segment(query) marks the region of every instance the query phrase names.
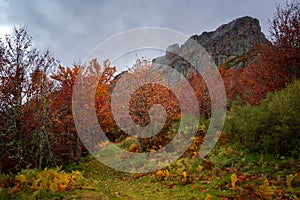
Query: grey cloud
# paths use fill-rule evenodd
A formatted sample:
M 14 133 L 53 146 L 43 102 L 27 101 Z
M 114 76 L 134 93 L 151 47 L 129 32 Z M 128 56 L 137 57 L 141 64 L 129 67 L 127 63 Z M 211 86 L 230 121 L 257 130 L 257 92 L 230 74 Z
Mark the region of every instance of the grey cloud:
M 151 1 L 144 0 L 136 1 L 133 0 L 129 1 L 125 0 L 97 1 L 88 0 L 84 1 L 76 0 L 64 0 L 42 1 L 37 0 L 29 1 L 21 0 L 9 1 L 1 0 L 6 2 L 3 9 L 5 14 L 1 13 L 0 18 L 0 25 L 27 25 L 30 33 L 33 37 L 35 42 L 41 48 L 49 48 L 60 61 L 61 59 L 62 64 L 70 66 L 73 62 L 84 58 L 93 47 L 105 39 L 110 36 L 129 29 L 141 27 L 150 26 L 169 28 L 179 31 L 187 35 L 198 34 L 204 31 L 212 30 L 216 28 L 220 25 L 241 16 L 248 15 L 255 17 L 261 20 L 264 32 L 268 31 L 267 19 L 271 18 L 275 9 L 275 2 L 284 4 L 285 0 L 279 0 L 275 1 L 267 0 L 264 1 L 258 0 L 247 1 L 243 0 L 230 0 L 192 1 L 169 0 L 161 1 L 157 0 Z

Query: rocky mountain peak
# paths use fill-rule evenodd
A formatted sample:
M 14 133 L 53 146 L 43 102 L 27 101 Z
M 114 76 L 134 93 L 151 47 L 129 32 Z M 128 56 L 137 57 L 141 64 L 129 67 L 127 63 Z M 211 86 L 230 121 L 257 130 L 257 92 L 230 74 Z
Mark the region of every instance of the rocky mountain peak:
M 186 47 L 191 39 L 196 41 L 205 48 L 207 52 L 211 55 L 217 67 L 226 61 L 231 58 L 235 58 L 243 55 L 247 53 L 250 49 L 256 45 L 269 43 L 265 36 L 261 30 L 260 24 L 258 19 L 249 16 L 245 16 L 234 20 L 226 24 L 222 25 L 214 31 L 208 32 L 204 32 L 200 35 L 193 35 L 182 45 L 177 44 L 173 44 L 168 47 L 164 56 L 154 59 L 153 62 L 171 66 L 181 72 L 186 73 L 189 67 L 189 63 L 188 63 L 175 54 L 178 53 L 184 55 L 189 52 L 185 52 L 187 48 Z M 245 67 L 247 63 L 240 63 L 240 67 Z M 169 52 L 176 52 L 172 53 Z

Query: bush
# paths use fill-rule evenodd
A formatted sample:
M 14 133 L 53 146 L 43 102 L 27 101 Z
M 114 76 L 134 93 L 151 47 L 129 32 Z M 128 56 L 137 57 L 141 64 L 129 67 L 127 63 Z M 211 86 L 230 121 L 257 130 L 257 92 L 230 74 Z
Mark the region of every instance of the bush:
M 247 148 L 251 151 L 259 151 L 270 154 L 279 155 L 287 155 L 295 157 L 299 157 L 300 153 L 300 85 L 300 81 L 298 80 L 278 92 L 270 93 L 258 106 L 244 105 L 235 105 L 233 106 L 226 123 L 226 132 L 230 139 L 241 142 L 243 146 Z
M 61 168 L 49 169 L 45 168 L 43 171 L 36 169 L 30 169 L 22 170 L 15 178 L 16 185 L 20 185 L 20 188 L 24 187 L 29 189 L 34 192 L 39 191 L 43 191 L 47 190 L 54 192 L 61 192 L 74 190 L 82 187 L 86 185 L 86 180 L 79 171 L 74 171 L 71 173 L 67 173 L 61 170 Z

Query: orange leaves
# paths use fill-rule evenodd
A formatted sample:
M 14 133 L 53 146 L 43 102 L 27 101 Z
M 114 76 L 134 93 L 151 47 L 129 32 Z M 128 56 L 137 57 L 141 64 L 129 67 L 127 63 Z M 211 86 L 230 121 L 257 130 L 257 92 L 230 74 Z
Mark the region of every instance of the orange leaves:
M 60 66 L 57 72 L 50 77 L 57 82 L 55 91 L 53 94 L 53 103 L 51 107 L 52 115 L 52 132 L 55 133 L 52 138 L 52 143 L 61 148 L 54 148 L 54 153 L 61 155 L 61 154 L 68 155 L 69 161 L 73 161 L 73 159 L 78 159 L 82 154 L 86 154 L 86 150 L 78 137 L 74 122 L 73 113 L 74 110 L 79 115 L 84 116 L 88 116 L 88 111 L 91 106 L 88 99 L 94 98 L 95 104 L 93 111 L 96 107 L 96 113 L 100 122 L 106 127 L 110 125 L 113 122 L 109 116 L 110 110 L 109 111 L 110 83 L 112 81 L 115 68 L 110 66 L 107 61 L 102 67 L 95 58 L 86 66 L 75 66 L 72 68 Z M 72 110 L 72 98 L 75 81 L 77 81 L 77 84 L 85 88 L 86 90 L 81 91 L 80 98 L 81 96 L 80 102 L 83 107 L 77 107 Z M 90 128 L 87 123 L 90 119 L 87 117 L 82 117 L 85 128 Z M 95 87 L 96 93 L 91 91 L 93 89 L 91 86 Z M 65 159 L 59 162 L 69 162 Z M 96 143 L 98 139 L 94 138 L 93 139 Z M 80 79 L 77 78 L 80 74 Z M 76 92 L 80 92 L 77 89 Z
M 173 120 L 178 118 L 180 115 L 180 108 L 178 107 L 178 103 L 174 95 L 165 87 L 155 84 L 149 84 L 140 88 L 134 93 L 131 96 L 129 108 L 130 109 L 130 113 L 132 117 L 135 122 L 141 125 L 149 123 L 150 118 L 149 117 L 149 112 L 151 107 L 155 104 L 159 104 L 163 106 L 165 108 L 169 118 Z
M 114 94 L 112 98 L 112 106 L 114 110 L 114 119 L 118 122 L 120 122 L 124 125 L 122 129 L 126 132 L 130 132 L 134 134 L 135 128 L 143 127 L 147 126 L 153 128 L 152 131 L 161 135 L 157 138 L 150 141 L 152 139 L 143 139 L 143 146 L 151 147 L 152 145 L 159 146 L 159 144 L 154 144 L 159 140 L 166 137 L 167 133 L 170 128 L 171 121 L 178 119 L 181 117 L 180 107 L 178 101 L 173 93 L 166 85 L 168 85 L 163 74 L 154 71 L 151 61 L 141 58 L 143 59 L 137 59 L 136 63 L 133 68 L 130 69 L 126 72 L 122 73 L 116 77 L 116 87 L 113 88 Z M 164 115 L 156 114 L 152 111 L 159 107 L 156 105 L 160 105 L 159 108 L 163 107 L 165 112 Z M 158 129 L 154 122 L 166 121 Z M 162 141 L 164 145 L 166 141 Z
M 211 112 L 211 98 L 206 84 L 204 80 L 200 74 L 191 74 L 190 77 L 190 83 L 194 90 L 196 96 L 198 100 L 199 107 L 201 114 L 203 113 L 206 117 L 210 116 Z M 190 111 L 191 113 L 193 112 L 193 108 L 192 106 Z
M 256 58 L 252 61 L 248 61 L 248 65 L 242 69 L 226 69 L 227 62 L 219 67 L 219 71 L 223 79 L 224 84 L 226 89 L 226 93 L 227 97 L 231 100 L 235 100 L 238 96 L 244 101 L 251 104 L 257 104 L 265 97 L 268 92 L 272 92 L 285 87 L 290 80 L 288 76 L 288 70 L 285 64 L 283 64 L 282 54 L 274 49 L 274 47 L 267 45 L 256 47 L 251 50 L 249 56 Z

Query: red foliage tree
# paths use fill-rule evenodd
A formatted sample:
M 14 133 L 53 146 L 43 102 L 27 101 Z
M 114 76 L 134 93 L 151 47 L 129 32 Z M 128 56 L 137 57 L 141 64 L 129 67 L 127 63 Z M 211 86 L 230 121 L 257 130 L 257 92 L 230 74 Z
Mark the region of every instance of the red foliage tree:
M 167 113 L 165 124 L 159 132 L 154 132 L 157 130 L 153 126 L 153 135 L 156 134 L 157 138 L 166 138 L 161 134 L 165 134 L 170 127 L 171 121 L 180 119 L 181 111 L 177 100 L 171 90 L 167 87 L 163 75 L 156 72 L 153 73 L 152 65 L 151 61 L 141 58 L 143 59 L 138 59 L 132 69 L 131 69 L 120 77 L 121 81 L 120 83 L 118 80 L 116 84 L 120 84 L 123 89 L 122 91 L 118 90 L 117 96 L 115 100 L 114 108 L 118 114 L 114 117 L 117 121 L 121 121 L 125 128 L 124 132 L 128 134 L 133 134 L 134 128 L 132 125 L 132 121 L 137 126 L 143 127 L 148 125 L 151 123 L 150 116 L 151 107 L 156 104 L 162 105 Z M 156 143 L 155 139 L 139 139 L 140 151 L 143 151 L 149 147 L 152 146 L 154 141 Z M 142 85 L 135 92 L 128 88 L 130 88 L 135 85 Z M 153 121 L 160 121 L 161 116 L 155 115 L 157 116 L 151 116 Z M 129 94 L 130 98 L 128 106 L 124 101 Z M 125 117 L 129 114 L 131 117 Z
M 104 63 L 104 68 L 95 59 L 90 62 L 88 66 L 76 66 L 72 69 L 60 66 L 59 71 L 51 76 L 55 80 L 58 82 L 57 90 L 55 93 L 55 97 L 53 100 L 53 119 L 54 124 L 53 129 L 53 145 L 58 146 L 62 148 L 56 148 L 55 151 L 60 152 L 60 162 L 68 161 L 68 162 L 79 159 L 82 155 L 87 155 L 87 150 L 83 145 L 77 133 L 72 112 L 72 96 L 75 82 L 80 70 L 87 69 L 89 75 L 80 80 L 88 83 L 97 79 L 98 77 L 98 86 L 94 97 L 95 99 L 95 110 L 99 121 L 103 127 L 103 129 L 107 131 L 108 127 L 110 127 L 112 123 L 109 118 L 110 112 L 108 104 L 109 104 L 110 93 L 109 90 L 115 69 L 114 67 L 110 67 L 108 63 Z M 88 116 L 88 113 L 82 113 L 86 110 L 81 109 L 82 115 Z M 87 96 L 92 94 L 85 93 L 81 96 Z M 96 137 L 94 141 L 97 141 Z
M 271 54 L 267 54 L 266 60 L 269 58 L 270 63 L 280 65 L 280 67 L 287 69 L 288 74 L 290 79 L 300 78 L 300 4 L 299 0 L 293 0 L 289 3 L 287 1 L 285 6 L 277 6 L 275 14 L 272 20 L 270 20 L 270 30 L 271 40 L 274 46 L 272 50 Z
M 22 27 L 20 28 L 15 28 L 12 35 L 6 35 L 4 39 L 4 43 L 0 42 L 0 122 L 0 144 L 1 164 L 4 169 L 10 168 L 14 170 L 20 167 L 26 167 L 29 165 L 36 167 L 50 166 L 55 165 L 55 161 L 53 157 L 53 153 L 49 147 L 49 137 L 51 125 L 49 115 L 50 111 L 49 109 L 51 102 L 49 96 L 52 91 L 53 85 L 47 74 L 56 66 L 56 61 L 52 56 L 49 51 L 42 53 L 32 46 L 32 39 L 28 34 L 26 28 Z

